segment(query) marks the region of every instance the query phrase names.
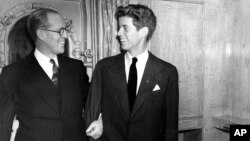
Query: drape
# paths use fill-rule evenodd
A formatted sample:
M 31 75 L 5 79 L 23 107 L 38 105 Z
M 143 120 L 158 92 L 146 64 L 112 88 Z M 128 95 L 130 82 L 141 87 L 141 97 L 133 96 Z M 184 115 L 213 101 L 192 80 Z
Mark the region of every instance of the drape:
M 86 28 L 90 28 L 89 32 L 87 34 L 90 38 L 89 42 L 92 42 L 87 45 L 90 45 L 92 50 L 93 56 L 93 68 L 97 61 L 106 57 L 115 55 L 119 53 L 120 53 L 120 48 L 118 42 L 116 38 L 117 30 L 117 22 L 114 16 L 117 7 L 122 5 L 124 6 L 128 5 L 129 1 L 130 0 L 85 0 L 86 9 L 88 18 L 90 23 L 87 25 L 91 26 Z

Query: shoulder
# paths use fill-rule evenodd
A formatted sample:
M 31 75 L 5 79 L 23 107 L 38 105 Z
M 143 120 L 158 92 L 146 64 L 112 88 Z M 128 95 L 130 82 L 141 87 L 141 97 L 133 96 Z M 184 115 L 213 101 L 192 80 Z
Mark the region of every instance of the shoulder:
M 157 57 L 151 53 L 149 53 L 149 57 L 156 65 L 162 69 L 165 69 L 173 71 L 177 71 L 177 70 L 176 66 L 175 66 L 169 62 L 163 60 Z
M 29 62 L 27 62 L 30 57 L 26 57 L 26 58 L 18 60 L 19 61 L 14 62 L 3 67 L 1 72 L 0 72 L 2 77 L 5 77 L 7 79 L 11 78 L 16 79 L 20 76 L 22 76 L 19 74 L 23 74 L 21 73 L 25 72 L 25 69 L 24 69 L 26 65 Z
M 108 57 L 102 59 L 97 62 L 97 66 L 98 65 L 104 66 L 102 65 L 106 66 L 112 64 L 114 64 L 118 62 L 118 63 L 124 60 L 124 53 L 121 53 L 116 55 Z
M 79 60 L 72 58 L 61 55 L 59 55 L 58 58 L 58 60 L 65 64 L 72 66 L 78 66 L 81 65 L 79 66 L 83 65 L 83 62 L 80 60 Z
M 20 69 L 24 67 L 28 62 L 30 59 L 31 61 L 31 57 L 33 56 L 29 55 L 28 56 L 15 62 L 13 62 L 3 67 L 3 70 L 13 71 L 11 70 L 15 71 L 13 70 L 20 71 Z

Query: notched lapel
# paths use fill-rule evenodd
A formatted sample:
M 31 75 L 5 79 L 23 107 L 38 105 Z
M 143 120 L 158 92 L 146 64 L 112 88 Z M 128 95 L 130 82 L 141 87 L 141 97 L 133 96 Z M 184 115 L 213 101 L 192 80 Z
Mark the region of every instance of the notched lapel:
M 153 59 L 151 54 L 149 54 L 149 56 L 144 72 L 141 82 L 136 98 L 135 102 L 131 115 L 134 116 L 137 111 L 149 95 L 151 94 L 154 87 L 157 83 L 157 79 L 155 75 L 157 75 L 159 71 L 157 68 L 158 68 L 155 63 Z
M 58 60 L 60 68 L 60 82 L 61 88 L 60 86 L 61 90 L 60 88 L 61 96 L 61 111 L 62 115 L 66 113 L 69 108 L 65 108 L 70 106 L 67 105 L 72 104 L 68 102 L 70 98 L 71 99 L 73 95 L 72 93 L 72 95 L 67 93 L 66 87 L 68 84 L 67 80 L 68 81 L 71 81 L 67 78 L 69 78 L 71 74 L 67 72 L 71 72 L 68 69 L 70 68 L 66 66 L 70 66 L 65 62 L 67 61 L 64 61 L 62 57 L 58 56 Z
M 126 79 L 125 69 L 124 58 L 124 54 L 121 54 L 117 60 L 116 59 L 115 65 L 111 68 L 113 68 L 113 78 L 117 81 L 115 82 L 119 82 L 120 83 L 116 83 L 119 90 L 121 90 L 119 94 L 116 94 L 117 99 L 119 100 L 127 116 L 129 117 L 130 113 L 128 98 L 127 86 Z
M 28 60 L 28 62 L 26 66 L 27 75 L 26 75 L 30 82 L 36 88 L 38 92 L 51 107 L 55 112 L 59 114 L 58 112 L 59 106 L 58 108 L 57 101 L 58 97 L 56 87 L 55 87 L 50 79 L 40 66 L 34 56 L 30 56 L 32 57 Z

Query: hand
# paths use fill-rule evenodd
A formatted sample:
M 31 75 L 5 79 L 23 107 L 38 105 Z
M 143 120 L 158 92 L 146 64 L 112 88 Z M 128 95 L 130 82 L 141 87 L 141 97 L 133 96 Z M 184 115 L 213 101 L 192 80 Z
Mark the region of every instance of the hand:
M 86 135 L 91 137 L 95 139 L 97 139 L 101 137 L 103 132 L 103 124 L 102 119 L 102 115 L 101 112 L 97 120 L 93 121 L 87 129 L 86 131 Z

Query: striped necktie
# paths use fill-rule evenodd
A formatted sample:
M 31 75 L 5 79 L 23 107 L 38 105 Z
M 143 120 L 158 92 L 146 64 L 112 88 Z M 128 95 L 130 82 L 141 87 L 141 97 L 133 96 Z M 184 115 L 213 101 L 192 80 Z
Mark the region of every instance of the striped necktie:
M 52 81 L 56 87 L 58 84 L 58 79 L 59 69 L 59 65 L 58 67 L 53 59 L 50 59 L 50 63 L 53 65 L 52 70 L 53 70 Z

